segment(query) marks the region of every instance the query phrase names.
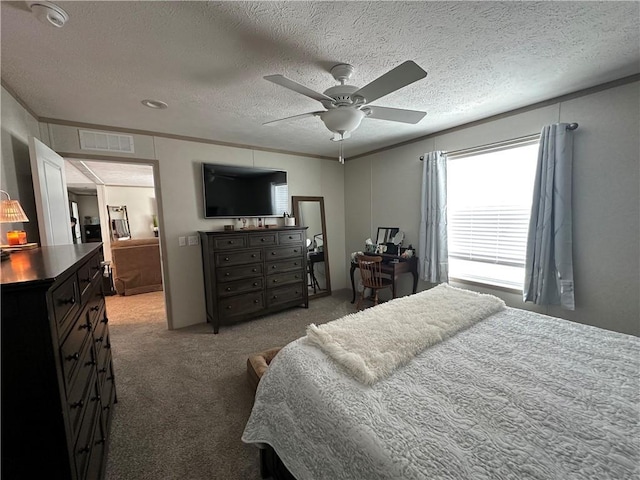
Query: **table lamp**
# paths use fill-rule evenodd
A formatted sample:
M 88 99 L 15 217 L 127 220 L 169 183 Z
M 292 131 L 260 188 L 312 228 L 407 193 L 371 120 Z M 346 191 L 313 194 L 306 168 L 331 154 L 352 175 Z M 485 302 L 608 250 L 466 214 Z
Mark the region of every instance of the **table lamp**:
M 0 202 L 0 223 L 7 223 L 28 222 L 28 219 L 18 200 L 12 200 L 7 192 L 0 189 L 0 193 L 6 195 L 7 199 Z M 26 232 L 19 230 L 13 230 L 8 232 L 7 233 L 7 244 L 12 247 L 27 244 Z

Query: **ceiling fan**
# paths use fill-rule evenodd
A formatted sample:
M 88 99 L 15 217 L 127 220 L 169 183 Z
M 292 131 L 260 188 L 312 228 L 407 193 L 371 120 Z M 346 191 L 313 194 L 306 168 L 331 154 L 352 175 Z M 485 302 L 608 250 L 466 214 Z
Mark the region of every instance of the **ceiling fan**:
M 325 110 L 310 112 L 267 122 L 262 125 L 268 125 L 313 116 L 319 116 L 327 128 L 334 133 L 332 141 L 341 141 L 350 137 L 351 133 L 358 128 L 365 117 L 382 120 L 413 124 L 417 124 L 427 113 L 421 111 L 375 106 L 370 104 L 378 99 L 427 76 L 427 72 L 412 61 L 406 61 L 361 88 L 346 83 L 354 73 L 354 66 L 347 64 L 337 64 L 330 71 L 334 79 L 341 84 L 329 88 L 322 93 L 317 92 L 282 75 L 274 75 L 264 76 L 266 80 L 321 102 Z M 343 162 L 341 150 L 339 161 Z

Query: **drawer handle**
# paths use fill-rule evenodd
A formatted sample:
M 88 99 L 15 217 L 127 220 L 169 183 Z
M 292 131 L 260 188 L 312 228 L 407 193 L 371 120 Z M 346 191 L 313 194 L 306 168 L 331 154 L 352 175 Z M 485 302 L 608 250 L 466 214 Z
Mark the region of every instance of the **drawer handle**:
M 60 299 L 59 302 L 61 305 L 72 304 L 72 306 L 75 302 L 75 298 L 73 297 L 71 297 L 67 299 Z
M 96 445 L 99 445 L 104 444 L 106 440 L 104 439 L 106 438 L 102 438 L 93 443 Z
M 252 254 L 251 257 L 251 258 L 255 258 L 256 256 L 256 254 Z
M 75 353 L 66 357 L 66 360 L 71 361 L 76 361 L 78 360 L 80 355 L 79 354 L 78 352 Z
M 110 343 L 106 343 L 104 346 L 105 349 L 110 349 L 111 347 Z
M 227 287 L 226 290 L 226 291 L 230 292 L 228 291 L 231 291 L 231 287 Z
M 108 377 L 105 379 L 108 381 L 113 381 L 115 377 L 113 375 Z
M 110 405 L 105 406 L 103 407 L 103 411 L 106 411 L 110 409 Z
M 276 265 L 271 265 L 273 266 L 270 268 L 275 269 L 278 267 Z
M 95 339 L 95 342 L 98 343 L 102 342 L 104 340 L 104 336 L 100 336 L 99 338 Z
M 275 255 L 278 253 L 274 251 L 273 252 L 272 250 L 271 255 Z
M 229 244 L 234 244 L 234 241 L 233 240 L 229 240 L 228 243 Z
M 78 450 L 78 454 L 82 454 L 89 453 L 91 449 L 87 446 L 84 447 Z
M 93 397 L 92 396 L 91 401 L 95 402 L 96 401 L 100 401 L 102 396 L 98 395 Z
M 84 404 L 83 400 L 80 400 L 80 401 L 70 404 L 70 408 L 81 408 Z
M 82 281 L 85 283 L 91 283 L 92 278 L 91 277 L 88 277 Z
M 259 301 L 260 300 L 256 299 L 254 301 L 255 304 L 259 303 Z
M 229 257 L 225 257 L 224 260 L 224 261 L 228 261 L 231 259 Z
M 232 306 L 231 308 L 231 305 L 230 305 L 226 307 L 227 310 L 231 310 Z
M 265 238 L 260 238 L 262 239 L 259 241 L 264 242 L 266 241 Z
M 225 274 L 225 278 L 226 277 L 230 276 L 230 272 L 226 272 Z
M 254 272 L 257 272 L 257 269 L 255 268 L 253 268 L 252 271 L 252 272 L 256 273 Z
M 296 274 L 295 277 L 297 279 L 301 278 L 299 276 L 299 275 Z
M 298 250 L 296 249 L 293 250 L 294 253 L 298 253 Z
M 253 285 L 253 286 L 257 286 L 258 284 L 258 282 L 254 282 Z
M 298 262 L 294 262 L 294 266 L 298 266 Z
M 96 365 L 96 361 L 92 360 L 91 360 L 87 362 L 86 361 L 85 366 L 94 366 Z
M 277 283 L 279 281 L 277 279 L 273 279 L 272 281 L 273 283 Z
M 105 367 L 102 368 L 97 371 L 100 373 L 105 373 L 107 372 L 107 368 Z
M 278 298 L 277 295 L 273 295 L 272 299 L 277 299 Z
M 290 235 L 289 238 L 290 239 L 294 239 L 294 237 Z
M 108 319 L 106 316 L 105 318 L 104 318 L 101 320 L 99 321 L 102 323 L 107 324 L 109 320 Z
M 90 308 L 91 311 L 95 311 L 97 312 L 100 308 L 99 304 L 98 306 L 94 306 Z

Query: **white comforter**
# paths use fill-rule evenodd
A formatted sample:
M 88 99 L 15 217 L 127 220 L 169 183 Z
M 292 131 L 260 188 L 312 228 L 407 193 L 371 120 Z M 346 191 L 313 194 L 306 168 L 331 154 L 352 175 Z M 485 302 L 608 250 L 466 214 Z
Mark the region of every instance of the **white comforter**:
M 640 423 L 639 418 L 640 342 L 638 338 L 515 309 L 509 308 L 418 354 L 409 364 L 372 386 L 362 385 L 304 337 L 281 349 L 259 384 L 255 404 L 242 438 L 247 443 L 270 444 L 297 480 L 381 480 L 398 479 L 461 480 L 538 479 L 615 480 L 636 479 L 640 474 Z

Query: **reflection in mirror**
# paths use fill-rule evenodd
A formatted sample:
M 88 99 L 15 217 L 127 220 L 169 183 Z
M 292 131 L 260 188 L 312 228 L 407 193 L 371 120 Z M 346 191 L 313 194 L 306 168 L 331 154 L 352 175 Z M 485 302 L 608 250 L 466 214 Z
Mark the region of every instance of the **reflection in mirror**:
M 293 215 L 299 226 L 306 227 L 307 261 L 307 270 L 309 298 L 331 295 L 329 263 L 327 245 L 326 226 L 323 197 L 292 196 Z
M 399 227 L 378 227 L 376 240 L 376 244 L 385 244 L 391 242 L 394 237 L 399 231 Z

